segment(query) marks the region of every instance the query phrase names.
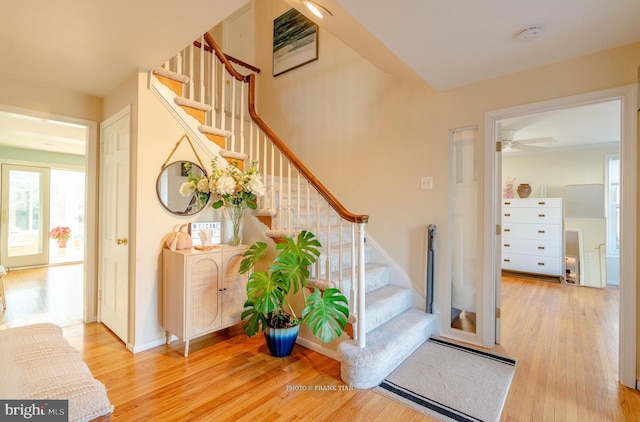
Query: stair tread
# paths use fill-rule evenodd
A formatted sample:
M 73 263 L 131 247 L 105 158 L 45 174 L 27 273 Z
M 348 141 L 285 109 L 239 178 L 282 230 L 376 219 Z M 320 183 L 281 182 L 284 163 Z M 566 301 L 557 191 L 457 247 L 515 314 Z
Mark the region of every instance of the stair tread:
M 244 161 L 248 160 L 248 155 L 249 154 L 232 151 L 221 149 L 219 151 L 219 155 L 225 158 L 231 158 L 240 160 Z
M 403 295 L 412 294 L 412 290 L 411 288 L 395 285 L 386 285 L 371 291 L 366 294 L 365 301 L 365 306 L 369 306 L 392 300 L 395 296 L 399 295 Z
M 204 125 L 198 125 L 198 130 L 203 133 L 206 133 L 221 136 L 226 138 L 230 138 L 232 136 L 232 132 L 229 131 L 224 129 L 217 128 L 212 126 Z
M 393 349 L 397 343 L 406 333 L 423 327 L 438 319 L 434 314 L 428 314 L 423 311 L 416 308 L 410 308 L 367 334 L 365 348 L 359 348 L 353 341 L 347 341 L 340 344 L 339 348 L 343 353 L 346 362 L 353 365 L 359 363 L 366 366 L 366 362 L 355 362 L 365 356 L 372 359 L 381 354 Z M 425 341 L 429 336 L 426 336 L 421 343 Z
M 181 106 L 184 106 L 203 111 L 210 111 L 212 107 L 208 104 L 189 99 L 185 97 L 176 96 L 174 99 L 175 103 Z
M 153 73 L 164 77 L 170 79 L 174 80 L 178 82 L 185 83 L 183 84 L 189 83 L 190 79 L 188 76 L 179 73 L 160 67 L 153 70 Z
M 354 341 L 343 341 L 338 347 L 341 363 L 341 377 L 346 383 L 357 388 L 372 388 L 379 384 L 412 353 L 437 330 L 437 316 L 425 312 L 415 308 L 410 308 L 366 335 L 366 347 L 360 349 Z
M 365 329 L 367 333 L 371 332 L 411 308 L 412 302 L 412 289 L 406 287 L 394 285 L 386 285 L 365 294 Z
M 309 280 L 309 282 L 320 288 L 326 288 L 337 285 L 337 280 L 340 279 L 338 271 L 332 271 L 330 279 L 333 281 L 328 282 L 326 278 L 314 279 Z M 389 271 L 389 267 L 383 264 L 369 263 L 365 263 L 365 280 L 371 277 L 373 273 Z M 351 268 L 350 267 L 342 269 L 342 284 L 350 284 L 351 280 Z M 365 282 L 365 290 L 369 292 L 381 287 L 380 285 L 374 289 L 369 289 L 369 285 Z

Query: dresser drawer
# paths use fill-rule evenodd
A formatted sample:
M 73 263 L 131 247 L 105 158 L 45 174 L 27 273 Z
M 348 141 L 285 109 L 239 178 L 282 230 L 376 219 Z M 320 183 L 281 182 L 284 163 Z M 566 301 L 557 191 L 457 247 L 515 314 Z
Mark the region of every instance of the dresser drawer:
M 562 198 L 506 198 L 502 200 L 502 207 L 505 208 L 531 207 L 540 208 L 561 208 L 562 204 Z
M 545 257 L 516 254 L 502 254 L 502 269 L 532 273 L 536 273 L 560 276 L 562 275 L 560 260 L 556 257 Z
M 504 237 L 502 239 L 502 253 L 505 254 L 511 253 L 528 255 L 533 256 L 547 256 L 556 257 L 560 256 L 560 243 L 556 240 L 521 239 Z
M 503 240 L 507 238 L 535 239 L 540 240 L 555 240 L 557 241 L 562 238 L 561 225 L 557 224 L 537 224 L 515 223 L 507 223 L 502 225 L 502 234 Z
M 503 208 L 502 213 L 502 225 L 510 222 L 517 223 L 523 223 L 536 224 L 540 223 L 547 224 L 560 224 L 562 217 L 562 212 L 561 208 Z

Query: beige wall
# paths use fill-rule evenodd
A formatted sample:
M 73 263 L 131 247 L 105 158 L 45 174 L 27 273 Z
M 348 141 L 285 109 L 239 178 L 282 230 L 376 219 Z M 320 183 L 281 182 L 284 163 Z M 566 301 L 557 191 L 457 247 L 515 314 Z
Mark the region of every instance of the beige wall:
M 39 85 L 29 82 L 0 76 L 0 104 L 8 105 L 49 113 L 99 122 L 102 116 L 102 99 L 66 90 Z
M 426 226 L 431 223 L 438 225 L 437 280 L 447 280 L 449 276 L 447 252 L 448 248 L 449 154 L 448 137 L 449 129 L 477 125 L 482 138 L 484 113 L 491 110 L 594 91 L 635 83 L 640 55 L 640 43 L 550 66 L 442 92 L 436 92 L 429 87 L 397 79 L 381 71 L 320 27 L 318 60 L 276 77 L 271 76 L 272 20 L 290 7 L 280 0 L 256 2 L 256 65 L 262 69 L 259 82 L 261 116 L 350 211 L 370 214 L 370 223 L 366 228 L 409 275 L 418 289 L 423 292 L 424 268 L 424 236 Z M 419 176 L 434 176 L 434 190 L 420 191 Z
M 115 113 L 130 103 L 132 120 L 131 133 L 130 251 L 130 313 L 129 340 L 131 348 L 137 352 L 164 340 L 164 331 L 162 327 L 161 252 L 166 236 L 184 223 L 214 219 L 214 209 L 209 208 L 191 218 L 175 216 L 167 212 L 158 200 L 156 192 L 156 182 L 163 165 L 176 144 L 186 132 L 160 101 L 148 88 L 148 74 L 144 72 L 133 74 L 105 99 L 105 118 Z M 183 141 L 172 156 L 170 162 L 184 160 L 197 161 L 187 141 Z M 193 142 L 203 163 L 209 163 L 207 155 Z
M 541 153 L 541 154 L 503 155 L 502 166 L 503 188 L 508 177 L 515 177 L 514 195 L 518 196 L 515 190 L 518 184 L 527 183 L 532 187 L 531 197 L 539 197 L 540 184 L 548 185 L 547 197 L 563 197 L 564 185 L 579 184 L 604 184 L 604 171 L 605 155 L 619 153 L 619 148 L 612 148 L 603 148 Z

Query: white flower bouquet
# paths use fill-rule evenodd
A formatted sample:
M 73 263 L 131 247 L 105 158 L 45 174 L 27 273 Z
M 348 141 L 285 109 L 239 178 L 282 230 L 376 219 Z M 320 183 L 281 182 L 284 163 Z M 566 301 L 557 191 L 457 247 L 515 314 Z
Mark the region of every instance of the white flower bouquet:
M 223 206 L 257 209 L 257 198 L 264 195 L 264 185 L 257 170 L 257 162 L 253 161 L 247 170 L 240 170 L 236 161 L 225 167 L 219 167 L 216 160 L 212 160 L 212 174 L 198 178 L 194 176 L 189 163 L 184 164 L 189 179 L 180 186 L 180 193 L 185 197 L 194 194 L 202 203 L 206 203 L 211 193 L 219 198 L 212 203 L 213 208 L 217 209 Z

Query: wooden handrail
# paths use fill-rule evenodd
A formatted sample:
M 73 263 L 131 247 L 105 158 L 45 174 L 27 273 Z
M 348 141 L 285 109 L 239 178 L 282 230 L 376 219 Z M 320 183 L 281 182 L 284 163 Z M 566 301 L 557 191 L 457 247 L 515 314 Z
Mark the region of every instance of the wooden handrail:
M 231 64 L 224 53 L 217 44 L 213 38 L 209 33 L 205 33 L 204 38 L 207 43 L 214 51 L 219 60 L 221 61 L 229 73 L 235 78 L 240 81 L 248 82 L 248 76 L 243 75 L 238 72 Z
M 248 69 L 256 73 L 260 73 L 261 69 L 254 66 L 232 56 L 228 54 L 224 53 L 226 58 L 230 62 L 235 63 Z M 215 50 L 207 45 L 204 45 L 204 49 L 209 52 L 215 54 Z M 198 41 L 193 41 L 193 45 L 199 48 L 203 48 L 201 43 Z
M 204 39 L 214 51 L 219 60 L 223 63 L 228 72 L 238 80 L 249 83 L 249 113 L 252 119 L 278 149 L 329 204 L 343 219 L 355 223 L 367 223 L 369 216 L 354 214 L 348 211 L 329 191 L 307 168 L 276 134 L 275 134 L 257 114 L 255 107 L 255 98 L 256 78 L 255 74 L 243 75 L 236 71 L 218 45 L 209 34 L 205 32 Z

